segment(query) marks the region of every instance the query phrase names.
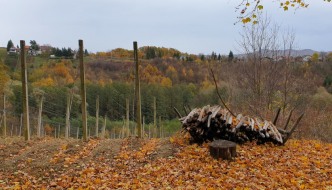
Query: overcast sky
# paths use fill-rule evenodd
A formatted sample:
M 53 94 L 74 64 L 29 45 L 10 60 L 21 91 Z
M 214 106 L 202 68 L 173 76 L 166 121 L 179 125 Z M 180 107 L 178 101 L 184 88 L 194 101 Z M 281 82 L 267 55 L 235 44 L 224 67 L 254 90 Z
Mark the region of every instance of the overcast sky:
M 233 25 L 237 20 L 239 13 L 235 11 L 235 7 L 241 0 L 0 0 L 1 4 L 0 31 L 0 46 L 5 47 L 10 38 L 16 46 L 22 38 L 27 44 L 31 40 L 36 40 L 40 45 L 47 44 L 57 47 L 70 47 L 77 50 L 78 39 L 83 39 L 85 48 L 93 52 L 111 50 L 118 47 L 132 49 L 132 41 L 138 41 L 138 46 L 158 46 L 175 48 L 183 52 L 209 54 L 213 51 L 227 55 L 230 49 L 237 53 L 238 46 L 236 42 L 240 40 L 241 24 Z M 285 28 L 292 28 L 295 32 L 298 49 L 313 49 L 319 51 L 332 51 L 332 3 L 325 3 L 321 0 L 311 0 L 308 9 L 293 10 L 286 12 L 279 8 L 278 3 L 270 3 L 264 7 L 272 20 Z

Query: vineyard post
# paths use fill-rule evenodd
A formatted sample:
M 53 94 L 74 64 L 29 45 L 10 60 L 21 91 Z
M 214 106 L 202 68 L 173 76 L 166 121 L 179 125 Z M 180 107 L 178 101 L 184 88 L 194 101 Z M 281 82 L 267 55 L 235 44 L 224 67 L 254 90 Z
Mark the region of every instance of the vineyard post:
M 136 116 L 137 130 L 138 138 L 141 138 L 141 102 L 140 85 L 139 65 L 138 58 L 138 56 L 137 43 L 135 40 L 133 43 L 134 48 L 134 52 L 135 70 L 135 85 L 136 103 Z
M 58 126 L 58 138 L 60 138 L 60 132 L 61 128 L 60 127 L 60 123 Z
M 40 99 L 39 102 L 40 100 L 39 104 L 38 115 L 37 132 L 37 137 L 41 137 L 41 131 L 42 117 L 43 101 L 43 100 L 44 99 L 42 95 Z
M 79 139 L 79 127 L 77 127 L 76 135 L 76 139 Z
M 86 94 L 85 75 L 85 68 L 83 60 L 84 53 L 83 50 L 83 40 L 79 40 L 79 54 L 80 72 L 81 90 L 81 95 L 82 103 L 81 107 L 82 111 L 82 124 L 83 132 L 82 137 L 83 135 L 83 141 L 87 141 L 88 140 L 87 135 L 87 118 L 86 99 Z
M 22 132 L 23 120 L 23 114 L 21 114 L 20 117 L 20 123 L 19 136 L 22 136 Z
M 27 68 L 25 54 L 25 42 L 26 41 L 22 40 L 20 42 L 20 51 L 21 65 L 21 69 L 22 87 L 22 104 L 23 116 L 23 120 L 24 132 L 25 140 L 28 141 L 30 140 L 30 132 L 29 113 L 28 92 L 27 77 Z
M 145 117 L 143 114 L 142 125 L 142 138 L 144 138 L 145 130 L 144 131 L 145 125 Z
M 162 129 L 161 116 L 159 116 L 159 138 L 162 138 Z
M 98 94 L 96 101 L 96 121 L 95 132 L 95 136 L 98 137 L 98 133 L 99 129 L 98 130 L 99 125 L 98 127 L 99 123 L 99 96 Z
M 129 127 L 129 110 L 130 112 L 129 107 L 129 100 L 130 99 L 126 98 L 126 123 L 127 137 L 128 137 L 130 132 Z
M 67 100 L 66 113 L 65 128 L 65 138 L 68 138 L 69 137 L 69 133 L 70 117 L 70 110 L 71 98 L 69 92 L 67 94 Z
M 6 116 L 6 96 L 4 92 L 3 94 L 3 136 L 6 137 L 7 133 L 6 135 L 7 131 L 7 127 Z
M 13 123 L 11 126 L 11 138 L 13 135 Z
M 107 122 L 107 117 L 105 113 L 104 119 L 104 123 L 102 127 L 102 131 L 101 138 L 105 138 L 105 130 Z
M 153 129 L 154 133 L 154 137 L 156 137 L 155 132 L 156 134 L 157 124 L 157 120 L 156 116 L 157 118 L 156 114 L 157 116 L 156 111 L 156 97 L 154 97 L 153 100 L 153 114 L 154 124 Z

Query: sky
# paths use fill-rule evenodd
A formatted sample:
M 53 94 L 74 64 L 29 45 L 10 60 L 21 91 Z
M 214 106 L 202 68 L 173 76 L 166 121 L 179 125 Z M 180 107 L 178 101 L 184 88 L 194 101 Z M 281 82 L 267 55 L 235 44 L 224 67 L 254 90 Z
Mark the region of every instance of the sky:
M 0 30 L 0 46 L 5 47 L 10 38 L 16 46 L 20 40 L 26 40 L 27 45 L 30 40 L 36 40 L 40 45 L 49 44 L 55 47 L 70 47 L 77 50 L 79 39 L 83 39 L 85 48 L 90 52 L 109 51 L 116 48 L 132 49 L 133 41 L 137 41 L 139 46 L 153 46 L 174 48 L 184 52 L 196 54 L 203 53 L 209 55 L 212 51 L 226 55 L 231 50 L 236 53 L 240 53 L 238 43 L 241 39 L 240 34 L 244 26 L 240 23 L 236 24 L 239 14 L 234 8 L 243 0 L 109 0 L 0 0 L 1 5 Z M 295 32 L 297 49 L 312 49 L 318 51 L 332 51 L 332 3 L 326 3 L 321 0 L 306 0 L 311 5 L 306 9 L 291 10 L 286 12 L 279 8 L 279 3 L 275 1 L 264 0 L 264 9 L 271 20 L 284 28 L 290 28 Z

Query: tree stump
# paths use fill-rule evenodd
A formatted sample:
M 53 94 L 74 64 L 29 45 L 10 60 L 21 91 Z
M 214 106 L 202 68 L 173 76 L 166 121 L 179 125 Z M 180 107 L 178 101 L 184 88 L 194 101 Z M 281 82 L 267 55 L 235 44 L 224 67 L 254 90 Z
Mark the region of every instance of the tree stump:
M 216 140 L 211 143 L 210 142 L 209 148 L 210 154 L 213 158 L 217 159 L 221 158 L 225 160 L 233 160 L 236 155 L 236 143 L 230 141 L 224 140 Z

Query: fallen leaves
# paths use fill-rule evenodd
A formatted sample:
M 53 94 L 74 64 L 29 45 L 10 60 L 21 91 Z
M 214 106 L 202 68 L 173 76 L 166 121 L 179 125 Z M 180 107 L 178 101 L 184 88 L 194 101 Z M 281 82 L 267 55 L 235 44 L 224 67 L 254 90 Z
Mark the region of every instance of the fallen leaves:
M 179 150 L 171 156 L 165 157 L 154 157 L 161 149 L 161 139 L 138 140 L 132 139 L 123 139 L 119 152 L 111 158 L 105 159 L 104 153 L 98 153 L 96 159 L 90 159 L 92 152 L 97 150 L 104 140 L 94 139 L 82 144 L 72 152 L 68 143 L 62 144 L 50 160 L 50 166 L 54 171 L 45 171 L 45 178 L 39 178 L 32 172 L 23 172 L 24 168 L 13 173 L 9 173 L 0 171 L 0 188 L 19 189 L 100 189 L 323 189 L 332 186 L 332 145 L 312 140 L 290 140 L 286 146 L 276 146 L 269 144 L 258 146 L 253 142 L 238 147 L 238 155 L 233 162 L 212 159 L 209 154 L 207 145 L 200 146 L 190 145 L 181 137 L 171 137 L 168 143 L 172 143 Z M 61 168 L 51 167 L 57 164 L 62 164 Z M 29 164 L 25 163 L 24 167 L 29 168 Z M 51 176 L 49 172 L 58 174 Z

